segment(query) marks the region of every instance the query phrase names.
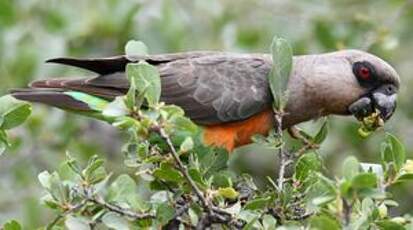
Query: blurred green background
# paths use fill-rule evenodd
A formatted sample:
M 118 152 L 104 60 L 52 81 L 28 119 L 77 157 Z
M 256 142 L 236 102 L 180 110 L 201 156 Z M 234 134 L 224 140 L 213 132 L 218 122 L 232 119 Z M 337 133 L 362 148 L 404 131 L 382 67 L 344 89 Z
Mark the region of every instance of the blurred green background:
M 77 69 L 45 64 L 45 59 L 62 56 L 95 57 L 122 54 L 125 43 L 131 39 L 141 40 L 147 44 L 151 53 L 160 53 L 193 50 L 221 50 L 237 52 L 268 52 L 272 37 L 276 34 L 289 40 L 293 44 L 295 54 L 317 53 L 346 48 L 359 48 L 365 49 L 389 61 L 398 71 L 402 78 L 402 84 L 397 112 L 386 125 L 385 130 L 397 135 L 406 146 L 408 156 L 412 158 L 413 146 L 413 91 L 408 90 L 413 84 L 413 3 L 405 0 L 195 0 L 99 0 L 94 1 L 74 0 L 0 0 L 0 93 L 5 94 L 9 88 L 23 87 L 33 79 L 66 76 L 75 76 L 91 74 Z M 28 228 L 43 225 L 52 218 L 52 213 L 40 204 L 41 190 L 36 175 L 44 170 L 54 171 L 64 159 L 66 149 L 83 161 L 93 154 L 107 156 L 109 169 L 116 172 L 126 171 L 122 163 L 123 157 L 120 151 L 122 137 L 109 125 L 40 105 L 36 105 L 31 117 L 24 126 L 12 131 L 13 147 L 0 157 L 0 225 L 10 218 L 17 219 Z M 330 176 L 339 172 L 341 160 L 352 153 L 364 162 L 379 162 L 380 143 L 384 137 L 384 131 L 379 131 L 367 139 L 360 138 L 357 134 L 358 125 L 353 118 L 335 117 L 330 119 L 330 133 L 320 152 L 326 160 Z M 260 176 L 266 174 L 273 165 L 267 163 L 268 154 L 259 154 L 259 150 L 253 149 L 254 154 L 249 154 L 238 160 L 240 167 L 249 168 Z M 413 213 L 413 197 L 408 187 L 395 187 L 396 199 L 404 205 L 397 210 Z M 310 130 L 317 126 L 318 122 L 309 122 L 302 126 Z

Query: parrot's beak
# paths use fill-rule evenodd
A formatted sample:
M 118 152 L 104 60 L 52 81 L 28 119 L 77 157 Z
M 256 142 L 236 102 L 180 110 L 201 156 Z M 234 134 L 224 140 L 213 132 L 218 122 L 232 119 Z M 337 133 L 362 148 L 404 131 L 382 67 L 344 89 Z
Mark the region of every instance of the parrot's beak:
M 366 117 L 370 115 L 377 110 L 380 112 L 380 117 L 386 122 L 393 114 L 396 108 L 397 94 L 397 89 L 394 85 L 388 84 L 379 87 L 373 90 L 368 94 L 363 96 L 355 102 L 349 106 L 349 112 L 355 116 L 359 121 Z

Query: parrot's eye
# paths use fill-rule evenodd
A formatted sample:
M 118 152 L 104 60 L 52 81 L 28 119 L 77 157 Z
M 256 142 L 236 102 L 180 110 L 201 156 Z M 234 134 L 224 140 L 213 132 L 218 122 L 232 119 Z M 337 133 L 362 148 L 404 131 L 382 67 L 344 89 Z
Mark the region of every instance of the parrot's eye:
M 375 81 L 375 74 L 373 66 L 370 63 L 366 62 L 355 62 L 353 66 L 353 72 L 361 85 L 367 87 L 372 85 Z
M 358 74 L 360 77 L 361 78 L 364 80 L 366 80 L 370 79 L 371 75 L 370 70 L 366 67 L 362 66 L 364 67 L 359 68 Z

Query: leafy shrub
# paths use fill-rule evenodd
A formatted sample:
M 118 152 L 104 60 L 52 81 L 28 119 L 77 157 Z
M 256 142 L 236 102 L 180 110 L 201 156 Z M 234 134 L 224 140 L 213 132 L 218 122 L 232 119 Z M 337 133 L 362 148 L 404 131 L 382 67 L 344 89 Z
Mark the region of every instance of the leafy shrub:
M 326 175 L 322 158 L 317 154 L 317 150 L 327 136 L 326 122 L 314 136 L 300 130 L 296 134 L 303 144 L 293 150 L 289 150 L 279 127 L 267 137 L 257 136 L 254 140 L 265 145 L 281 157 L 276 182 L 268 176 L 268 184 L 263 187 L 257 186 L 250 175 L 238 175 L 228 169 L 227 164 L 229 156 L 223 149 L 202 146 L 200 142 L 200 129 L 184 116 L 182 108 L 160 102 L 160 77 L 155 67 L 143 61 L 128 63 L 126 71 L 131 85 L 127 95 L 117 98 L 111 103 L 99 100 L 101 111 L 93 116 L 109 122 L 130 135 L 121 151 L 126 155 L 124 163 L 131 173 L 115 176 L 105 170 L 105 160 L 97 156 L 91 157 L 86 165 L 82 165 L 68 153 L 66 162 L 54 172 L 44 171 L 38 175 L 38 179 L 45 192 L 41 199 L 46 206 L 56 212 L 56 216 L 44 229 L 99 229 L 104 226 L 111 229 L 158 229 L 162 227 L 169 229 L 203 229 L 207 227 L 233 229 L 410 229 L 413 218 L 407 215 L 390 215 L 389 209 L 398 205 L 392 198 L 389 187 L 413 179 L 413 161 L 406 159 L 404 147 L 395 136 L 388 134 L 381 147 L 381 164 L 361 163 L 354 157 L 348 157 L 343 163 L 342 177 Z M 274 104 L 276 120 L 281 128 L 283 107 L 288 96 L 285 87 L 291 67 L 291 50 L 285 40 L 275 39 L 272 46 L 273 59 L 277 66 L 284 66 L 279 71 L 271 70 L 270 79 L 272 93 L 278 97 Z M 7 96 L 0 98 L 0 149 L 4 150 L 8 143 L 6 130 L 21 124 L 30 113 L 30 105 Z M 133 41 L 126 46 L 126 54 L 132 61 L 135 54 L 144 54 L 148 50 L 142 43 Z M 10 221 L 3 226 L 4 230 L 22 229 L 18 222 Z M 291 177 L 286 176 L 286 168 L 292 166 L 295 170 Z M 139 191 L 142 187 L 149 187 L 149 193 Z

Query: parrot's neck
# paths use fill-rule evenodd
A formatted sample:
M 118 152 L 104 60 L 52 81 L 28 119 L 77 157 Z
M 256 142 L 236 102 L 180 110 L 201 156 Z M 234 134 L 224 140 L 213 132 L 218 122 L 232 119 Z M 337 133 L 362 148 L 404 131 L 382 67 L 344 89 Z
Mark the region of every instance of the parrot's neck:
M 348 60 L 339 57 L 335 58 L 328 55 L 323 54 L 321 55 L 312 55 L 298 56 L 294 57 L 293 67 L 288 86 L 289 94 L 286 109 L 287 114 L 284 120 L 285 128 L 311 119 L 332 114 L 343 115 L 348 113 L 347 107 L 359 92 L 350 92 L 343 90 L 351 84 L 357 84 L 352 75 Z

